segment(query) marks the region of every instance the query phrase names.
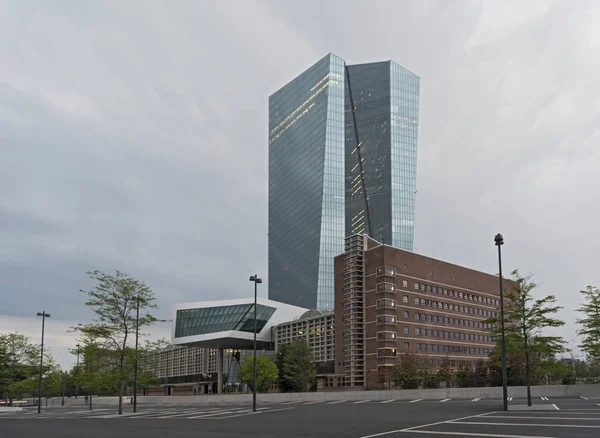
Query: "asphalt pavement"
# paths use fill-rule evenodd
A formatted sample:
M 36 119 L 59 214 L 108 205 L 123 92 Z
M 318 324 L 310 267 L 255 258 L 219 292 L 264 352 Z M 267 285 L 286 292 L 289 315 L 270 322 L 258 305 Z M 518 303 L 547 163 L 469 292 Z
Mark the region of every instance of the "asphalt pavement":
M 254 413 L 249 404 L 166 406 L 141 405 L 135 414 L 127 404 L 123 415 L 118 415 L 112 406 L 99 406 L 91 412 L 81 408 L 47 408 L 39 415 L 34 407 L 20 412 L 0 414 L 0 428 L 5 436 L 17 437 L 42 436 L 50 438 L 86 437 L 91 438 L 124 437 L 133 438 L 184 437 L 205 438 L 261 437 L 274 438 L 310 437 L 321 438 L 374 438 L 378 437 L 429 438 L 449 436 L 513 438 L 598 438 L 600 434 L 600 399 L 534 399 L 534 408 L 527 408 L 523 399 L 510 400 L 508 412 L 502 412 L 502 400 L 479 399 L 465 400 L 368 400 L 365 393 L 365 400 L 322 402 L 284 402 L 258 405 L 258 412 Z

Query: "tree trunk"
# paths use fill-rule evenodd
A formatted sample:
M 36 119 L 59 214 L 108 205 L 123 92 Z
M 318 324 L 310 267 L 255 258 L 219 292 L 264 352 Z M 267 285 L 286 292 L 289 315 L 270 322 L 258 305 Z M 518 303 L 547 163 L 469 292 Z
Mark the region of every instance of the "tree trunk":
M 124 384 L 125 383 L 124 380 L 121 380 L 119 395 L 119 403 L 118 414 L 121 415 L 122 415 L 123 409 L 123 404 Z
M 92 392 L 94 391 L 90 391 L 89 400 L 89 409 L 91 412 L 92 408 Z
M 120 380 L 121 378 L 120 384 L 118 405 L 118 415 L 122 415 L 123 410 L 123 406 L 124 384 L 125 384 L 124 377 L 124 357 L 121 357 L 120 362 Z
M 530 376 L 530 372 L 529 353 L 527 343 L 527 339 L 525 339 L 525 374 L 527 390 L 527 404 L 528 406 L 532 406 L 531 395 Z

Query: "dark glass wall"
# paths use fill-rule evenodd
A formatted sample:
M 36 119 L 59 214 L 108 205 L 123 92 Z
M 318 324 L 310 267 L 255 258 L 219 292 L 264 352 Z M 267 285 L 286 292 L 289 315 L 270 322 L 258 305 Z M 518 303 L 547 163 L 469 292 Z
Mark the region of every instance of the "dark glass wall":
M 343 60 L 333 55 L 328 55 L 269 98 L 269 299 L 307 308 L 333 309 L 333 257 L 343 251 L 344 219 L 344 133 Z
M 227 331 L 241 331 L 254 333 L 254 304 L 242 304 L 237 305 L 178 310 L 176 315 L 175 328 L 175 337 L 182 337 Z M 261 331 L 275 311 L 275 308 L 258 304 L 256 309 L 257 333 Z
M 346 220 L 345 232 L 347 236 L 366 232 L 376 239 L 397 247 L 412 251 L 414 239 L 414 202 L 416 187 L 416 152 L 417 146 L 419 78 L 391 61 L 347 66 L 346 103 L 346 160 L 345 164 Z

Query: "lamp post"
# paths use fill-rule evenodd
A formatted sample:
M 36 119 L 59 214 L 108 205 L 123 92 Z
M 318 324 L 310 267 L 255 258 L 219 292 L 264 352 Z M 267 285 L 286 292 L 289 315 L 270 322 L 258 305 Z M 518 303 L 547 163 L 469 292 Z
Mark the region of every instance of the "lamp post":
M 77 376 L 76 377 L 76 386 L 75 397 L 77 400 L 78 396 L 79 378 L 79 371 L 80 373 L 79 366 L 79 361 L 80 347 L 80 343 L 76 344 L 77 349 L 77 353 L 76 372 Z
M 140 300 L 138 295 L 137 299 L 136 314 L 136 325 L 135 348 L 135 352 L 134 371 L 133 394 L 133 413 L 137 412 L 137 387 L 138 365 L 138 349 L 139 327 L 139 320 Z
M 263 281 L 259 278 L 257 274 L 250 277 L 250 281 L 254 282 L 254 328 L 253 363 L 253 412 L 256 412 L 256 398 L 257 376 L 256 358 L 257 348 L 257 290 L 257 285 Z
M 501 246 L 504 244 L 503 237 L 499 232 L 495 237 L 495 244 L 498 248 L 499 274 L 500 299 L 501 333 L 501 345 L 502 367 L 503 391 L 503 407 L 504 411 L 508 411 L 507 379 L 506 349 L 505 329 L 504 310 L 504 304 L 502 278 Z
M 45 322 L 45 318 L 50 318 L 51 315 L 44 311 L 42 313 L 38 312 L 37 315 L 42 317 L 42 323 L 41 342 L 40 365 L 40 369 L 38 389 L 38 414 L 41 413 L 41 401 L 42 387 L 43 365 L 44 338 Z

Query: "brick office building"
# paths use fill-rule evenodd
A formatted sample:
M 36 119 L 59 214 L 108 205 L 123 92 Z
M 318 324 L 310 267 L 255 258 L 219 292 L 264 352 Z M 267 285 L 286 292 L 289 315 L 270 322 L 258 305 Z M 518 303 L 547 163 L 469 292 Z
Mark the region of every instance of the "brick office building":
M 379 388 L 380 376 L 390 372 L 401 354 L 411 352 L 427 359 L 431 366 L 437 367 L 445 357 L 449 359 L 451 367 L 472 366 L 481 359 L 485 360 L 494 345 L 484 320 L 495 314 L 499 301 L 498 277 L 382 244 L 364 235 L 357 235 L 346 238 L 345 252 L 335 258 L 335 316 L 336 336 L 335 373 L 344 376 L 348 387 Z

